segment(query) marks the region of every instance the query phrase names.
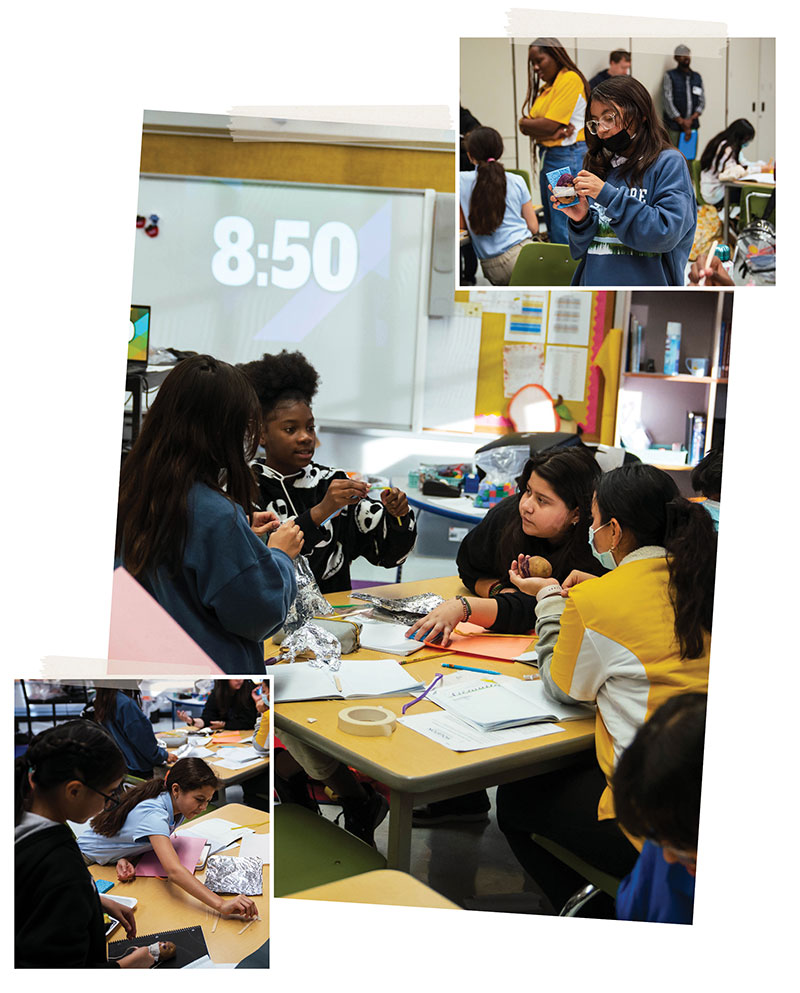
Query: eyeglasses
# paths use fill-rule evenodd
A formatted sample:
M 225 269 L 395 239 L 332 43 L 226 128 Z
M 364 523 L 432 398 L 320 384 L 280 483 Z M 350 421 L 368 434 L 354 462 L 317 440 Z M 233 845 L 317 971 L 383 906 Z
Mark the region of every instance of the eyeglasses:
M 592 119 L 587 122 L 585 126 L 592 135 L 596 135 L 599 129 L 608 130 L 614 127 L 618 116 L 615 112 L 611 111 L 601 115 L 599 120 Z
M 105 801 L 105 808 L 110 809 L 117 808 L 120 804 L 120 797 L 124 791 L 124 789 L 122 785 L 116 788 L 113 794 L 108 795 L 86 783 L 80 782 L 87 788 L 103 797 Z

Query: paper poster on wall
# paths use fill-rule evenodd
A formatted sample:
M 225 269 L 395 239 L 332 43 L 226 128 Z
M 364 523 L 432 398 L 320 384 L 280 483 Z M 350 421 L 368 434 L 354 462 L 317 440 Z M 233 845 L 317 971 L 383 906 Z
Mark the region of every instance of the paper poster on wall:
M 545 374 L 545 358 L 543 345 L 538 343 L 504 345 L 503 353 L 504 396 L 508 399 L 524 386 L 530 384 L 543 385 L 543 378 Z
M 574 401 L 583 402 L 585 398 L 588 355 L 588 349 L 548 345 L 545 359 L 543 385 L 554 398 L 561 395 L 565 401 Z
M 592 293 L 587 291 L 571 292 L 553 291 L 550 295 L 550 301 L 547 336 L 548 345 L 573 345 L 588 346 L 591 327 L 592 303 Z
M 505 336 L 505 340 L 510 341 L 526 342 L 538 340 L 544 341 L 546 335 L 548 308 L 548 293 L 526 293 L 515 298 L 516 305 L 507 316 Z
M 479 305 L 484 313 L 496 313 L 509 314 L 519 306 L 519 294 L 507 291 L 485 290 L 469 290 L 469 301 Z

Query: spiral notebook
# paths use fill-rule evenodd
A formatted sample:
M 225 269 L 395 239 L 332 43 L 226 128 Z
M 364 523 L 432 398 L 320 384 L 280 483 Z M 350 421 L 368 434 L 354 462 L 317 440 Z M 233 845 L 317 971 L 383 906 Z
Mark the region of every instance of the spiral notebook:
M 135 948 L 148 946 L 158 941 L 173 941 L 176 946 L 176 957 L 158 964 L 158 968 L 167 969 L 183 968 L 204 957 L 208 957 L 208 951 L 202 929 L 199 925 L 175 930 L 165 930 L 151 935 L 138 935 L 134 938 L 108 943 L 108 957 L 110 961 L 119 959 Z

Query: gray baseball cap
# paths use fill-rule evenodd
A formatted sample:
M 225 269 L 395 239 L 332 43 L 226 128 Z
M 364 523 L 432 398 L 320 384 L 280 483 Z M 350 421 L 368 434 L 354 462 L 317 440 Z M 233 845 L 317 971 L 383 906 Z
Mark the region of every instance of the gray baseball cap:
M 691 55 L 690 49 L 684 44 L 680 44 L 675 48 L 674 53 L 674 57 L 682 56 L 686 56 Z

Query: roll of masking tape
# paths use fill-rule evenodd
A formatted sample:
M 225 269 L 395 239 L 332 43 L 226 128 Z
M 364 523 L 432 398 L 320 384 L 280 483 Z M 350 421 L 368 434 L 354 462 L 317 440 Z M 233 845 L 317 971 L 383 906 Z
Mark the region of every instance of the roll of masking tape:
M 390 736 L 396 725 L 396 714 L 385 707 L 360 705 L 346 708 L 340 711 L 338 715 L 338 726 L 340 730 L 350 734 L 365 736 Z

